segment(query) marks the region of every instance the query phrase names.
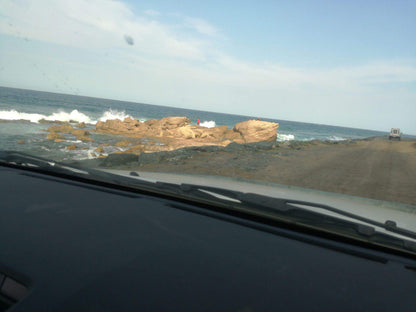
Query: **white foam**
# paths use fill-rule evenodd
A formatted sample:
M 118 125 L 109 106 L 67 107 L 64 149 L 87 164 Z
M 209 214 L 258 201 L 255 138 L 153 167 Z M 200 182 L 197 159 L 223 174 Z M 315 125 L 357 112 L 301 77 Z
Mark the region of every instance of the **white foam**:
M 296 137 L 292 134 L 279 134 L 278 132 L 277 137 L 277 141 L 285 141 L 294 140 L 295 138 Z
M 40 114 L 21 113 L 15 110 L 11 110 L 9 111 L 0 111 L 0 119 L 3 120 L 26 120 L 31 122 L 36 123 L 43 118 L 45 118 L 45 116 Z
M 346 140 L 346 138 L 335 136 L 329 136 L 331 137 L 327 137 L 326 139 L 332 141 L 342 141 Z
M 61 111 L 48 116 L 44 118 L 45 120 L 54 121 L 59 121 L 68 122 L 72 121 L 77 122 L 91 123 L 91 119 L 86 115 L 82 113 L 77 110 L 73 110 L 68 114 L 67 112 Z
M 69 122 L 70 121 L 78 122 L 91 123 L 91 119 L 86 115 L 82 113 L 77 110 L 73 110 L 69 113 L 62 111 L 54 113 L 50 115 L 46 115 L 34 113 L 29 113 L 19 112 L 13 109 L 8 111 L 0 111 L 0 120 L 24 120 L 29 121 L 33 123 L 39 123 L 40 120 L 55 121 Z
M 82 143 L 82 141 L 80 140 L 66 140 L 66 142 L 71 143 Z
M 109 110 L 104 112 L 103 114 L 99 119 L 99 121 L 106 122 L 104 121 L 116 119 L 123 120 L 128 117 L 132 117 L 124 112 L 126 111 L 120 111 L 109 109 Z
M 200 123 L 200 126 L 208 128 L 212 128 L 217 126 L 216 125 L 215 121 L 211 120 L 212 121 L 204 121 Z

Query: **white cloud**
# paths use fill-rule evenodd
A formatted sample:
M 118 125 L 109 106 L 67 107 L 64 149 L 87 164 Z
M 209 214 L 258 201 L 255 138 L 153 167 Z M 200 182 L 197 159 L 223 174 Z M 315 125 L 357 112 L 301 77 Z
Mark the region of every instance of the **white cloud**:
M 205 35 L 211 36 L 215 36 L 219 34 L 219 31 L 212 25 L 206 21 L 202 19 L 197 18 L 185 17 L 184 21 L 186 27 L 194 29 L 198 32 Z
M 10 0 L 5 0 L 0 3 L 0 11 L 7 15 L 0 17 L 0 32 L 11 35 L 49 42 L 91 49 L 115 47 L 123 48 L 125 43 L 124 38 L 125 34 L 132 37 L 139 52 L 168 57 L 182 58 L 194 60 L 204 60 L 204 54 L 202 50 L 203 42 L 199 40 L 183 39 L 172 31 L 169 26 L 146 18 L 134 15 L 130 8 L 121 2 L 108 0 L 73 0 L 69 1 L 63 0 L 53 1 L 39 0 L 34 3 L 30 2 L 17 2 Z

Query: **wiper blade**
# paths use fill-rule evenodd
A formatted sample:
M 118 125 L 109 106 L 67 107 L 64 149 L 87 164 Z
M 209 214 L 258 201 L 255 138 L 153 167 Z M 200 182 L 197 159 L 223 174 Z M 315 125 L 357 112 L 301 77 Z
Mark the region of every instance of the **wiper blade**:
M 74 178 L 91 181 L 101 182 L 113 185 L 122 186 L 129 186 L 151 187 L 155 185 L 155 183 L 121 176 L 105 172 L 105 171 L 88 168 L 77 166 L 69 165 L 44 158 L 20 152 L 8 151 L 0 151 L 0 164 L 3 163 L 21 168 L 25 168 L 55 175 Z
M 271 213 L 276 212 L 284 214 L 300 215 L 300 212 L 306 212 L 309 214 L 307 215 L 317 213 L 294 205 L 298 205 L 307 206 L 324 210 L 358 221 L 381 228 L 387 231 L 404 236 L 409 238 L 416 239 L 416 232 L 410 231 L 410 230 L 398 227 L 395 221 L 388 220 L 383 223 L 367 218 L 330 206 L 322 204 L 305 201 L 277 198 L 251 193 L 245 193 L 237 191 L 229 190 L 213 187 L 188 184 L 182 184 L 181 189 L 196 196 L 202 196 L 206 198 L 211 198 L 215 197 L 223 202 L 230 201 L 237 201 L 242 205 L 259 208 L 271 212 Z M 358 233 L 366 235 L 370 235 L 376 232 L 374 228 L 356 222 Z M 226 200 L 217 196 L 219 195 L 226 197 Z M 321 219 L 323 214 L 318 214 Z
M 330 206 L 311 202 L 270 197 L 268 196 L 194 184 L 175 184 L 163 182 L 150 182 L 145 180 L 113 174 L 100 170 L 64 164 L 39 157 L 19 152 L 0 151 L 0 162 L 21 167 L 27 167 L 33 170 L 51 173 L 60 176 L 68 176 L 86 181 L 94 181 L 105 184 L 110 187 L 125 188 L 131 191 L 137 190 L 154 194 L 200 203 L 214 205 L 222 208 L 265 218 L 271 218 L 279 221 L 320 230 L 324 229 L 334 233 L 347 235 L 354 234 L 354 238 L 359 235 L 369 242 L 381 242 L 393 246 L 406 249 L 416 253 L 416 243 L 379 232 L 372 226 L 376 226 L 390 232 L 410 238 L 416 239 L 416 233 L 412 231 L 398 227 L 394 221 L 388 220 L 384 223 L 365 218 Z M 295 205 L 307 206 L 322 209 L 366 224 L 354 222 L 301 208 Z

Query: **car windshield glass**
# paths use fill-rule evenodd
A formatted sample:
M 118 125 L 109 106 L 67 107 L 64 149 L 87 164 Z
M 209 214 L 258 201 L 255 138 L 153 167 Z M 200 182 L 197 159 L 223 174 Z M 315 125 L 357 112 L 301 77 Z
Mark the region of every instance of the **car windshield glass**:
M 167 1 L 87 0 L 24 1 L 2 0 L 0 7 L 0 150 L 20 152 L 78 168 L 94 169 L 142 181 L 206 186 L 331 206 L 378 222 L 393 221 L 402 229 L 416 230 L 416 56 L 416 30 L 415 5 L 410 3 L 300 2 L 264 1 L 260 3 L 233 1 L 212 1 L 201 3 Z M 321 213 L 332 214 L 313 207 L 307 208 Z

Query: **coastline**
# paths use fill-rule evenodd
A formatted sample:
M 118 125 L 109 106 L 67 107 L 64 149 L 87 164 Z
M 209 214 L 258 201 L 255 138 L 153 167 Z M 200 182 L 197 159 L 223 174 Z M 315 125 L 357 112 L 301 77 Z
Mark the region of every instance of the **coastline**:
M 246 144 L 231 144 L 226 147 L 211 146 L 191 147 L 170 151 L 150 153 L 143 153 L 139 155 L 127 154 L 111 154 L 106 158 L 74 162 L 82 166 L 90 166 L 106 169 L 115 169 L 152 172 L 179 173 L 197 175 L 237 177 L 299 187 L 406 204 L 416 205 L 416 140 L 408 139 L 401 141 L 390 141 L 385 137 L 371 137 L 373 138 L 339 141 L 291 141 L 271 143 L 265 142 Z

